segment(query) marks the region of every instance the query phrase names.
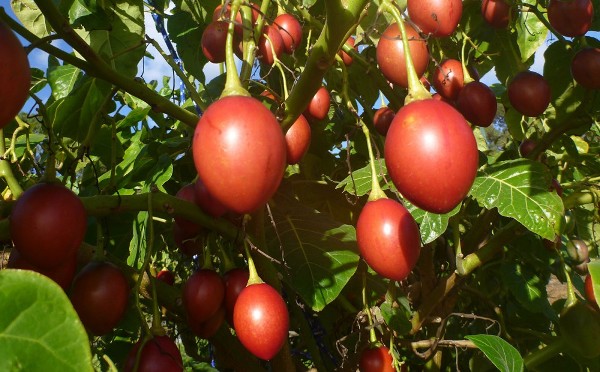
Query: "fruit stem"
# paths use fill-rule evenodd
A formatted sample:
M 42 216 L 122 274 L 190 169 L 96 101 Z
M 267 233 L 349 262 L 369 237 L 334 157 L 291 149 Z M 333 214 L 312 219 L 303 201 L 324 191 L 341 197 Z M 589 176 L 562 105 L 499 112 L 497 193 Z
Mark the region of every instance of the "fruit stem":
M 465 86 L 469 83 L 473 82 L 474 80 L 470 75 L 470 74 L 466 66 L 465 52 L 467 41 L 470 40 L 468 36 L 463 32 L 462 34 L 463 36 L 463 41 L 461 51 L 461 63 L 463 74 L 463 81 Z
M 222 243 L 221 240 L 217 240 L 216 243 L 219 252 L 221 257 L 221 261 L 223 272 L 227 272 L 235 268 L 236 268 L 236 266 L 225 248 Z
M 154 249 L 154 225 L 152 201 L 153 192 L 148 192 L 148 203 L 147 226 L 148 231 L 146 253 L 146 257 L 145 259 L 142 273 L 146 271 L 148 278 L 152 278 L 150 271 L 150 262 Z M 152 301 L 153 315 L 151 331 L 151 335 L 164 335 L 165 332 L 161 324 L 161 314 L 158 299 L 155 281 L 149 279 L 152 292 Z
M 567 265 L 559 250 L 557 254 L 561 263 L 561 266 L 567 282 L 567 298 L 563 308 L 562 312 L 576 304 L 578 300 L 576 296 L 574 286 L 570 275 L 567 269 Z
M 288 92 L 287 81 L 285 75 L 285 73 L 280 60 L 277 55 L 275 51 L 274 46 L 269 36 L 268 36 L 266 32 L 264 35 L 268 42 L 270 47 L 273 58 L 273 66 L 277 68 L 280 72 L 282 77 L 283 91 L 283 98 L 284 102 L 286 100 L 288 96 Z
M 249 279 L 247 285 L 248 286 L 250 285 L 263 283 L 263 281 L 258 274 L 253 260 L 250 251 L 248 243 L 246 239 L 244 242 L 244 246 L 247 258 L 248 263 L 249 275 Z
M 0 176 L 5 179 L 12 194 L 15 200 L 23 193 L 23 189 L 17 181 L 11 168 L 10 163 L 6 160 L 5 156 L 6 150 L 5 143 L 5 139 L 3 129 L 0 129 Z
M 102 261 L 105 259 L 105 255 L 104 248 L 105 238 L 103 229 L 103 225 L 100 219 L 97 219 L 97 244 L 94 253 L 94 260 L 98 261 Z
M 405 99 L 405 105 L 414 101 L 431 98 L 431 94 L 426 90 L 416 72 L 414 66 L 405 25 L 400 11 L 388 0 L 387 0 L 380 5 L 386 10 L 391 13 L 399 26 L 401 33 L 406 66 L 408 81 L 408 93 Z
M 210 243 L 213 239 L 213 237 L 209 236 L 203 248 L 203 263 L 201 267 L 199 268 L 202 270 L 213 270 L 212 258 L 210 248 Z
M 364 311 L 367 315 L 369 327 L 369 340 L 372 345 L 378 342 L 375 331 L 372 316 L 370 309 L 368 305 L 366 293 L 367 283 L 367 271 L 366 266 L 362 272 L 362 302 L 363 300 Z
M 450 219 L 450 223 L 452 227 L 453 244 L 454 242 L 456 260 L 458 263 L 458 260 L 463 258 L 463 256 L 460 236 L 459 219 L 455 216 L 454 216 Z
M 237 95 L 238 96 L 250 96 L 247 90 L 242 86 L 235 63 L 233 48 L 234 32 L 235 20 L 243 0 L 233 0 L 231 6 L 230 21 L 228 25 L 228 31 L 226 41 L 226 58 L 225 62 L 226 66 L 226 81 L 225 86 L 220 98 Z
M 524 363 L 527 370 L 534 370 L 536 366 L 552 358 L 558 354 L 563 351 L 566 345 L 563 338 L 560 338 L 540 349 L 534 351 L 527 355 L 524 359 Z
M 370 132 L 368 128 L 364 122 L 361 120 L 359 121 L 366 139 L 369 155 L 369 159 L 371 171 L 371 191 L 368 198 L 368 201 L 375 201 L 375 200 L 387 198 L 379 183 L 377 170 L 376 169 L 376 163 L 370 136 Z

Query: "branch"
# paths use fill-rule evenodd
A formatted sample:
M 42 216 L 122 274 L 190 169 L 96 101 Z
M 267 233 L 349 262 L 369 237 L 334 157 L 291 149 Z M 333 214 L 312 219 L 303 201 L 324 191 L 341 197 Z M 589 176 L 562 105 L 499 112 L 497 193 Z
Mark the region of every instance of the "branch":
M 57 33 L 66 42 L 87 61 L 87 66 L 78 66 L 91 75 L 103 79 L 146 102 L 155 110 L 167 114 L 191 127 L 195 127 L 199 117 L 193 113 L 178 106 L 145 85 L 138 82 L 114 70 L 96 54 L 96 53 L 75 31 L 52 2 L 43 0 L 36 0 L 37 5 L 49 23 Z

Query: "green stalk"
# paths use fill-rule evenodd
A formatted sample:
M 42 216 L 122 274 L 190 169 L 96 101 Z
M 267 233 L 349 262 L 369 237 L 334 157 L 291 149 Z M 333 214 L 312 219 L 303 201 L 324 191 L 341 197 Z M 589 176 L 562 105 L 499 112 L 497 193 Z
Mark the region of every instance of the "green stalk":
M 363 300 L 364 311 L 367 315 L 369 327 L 369 340 L 371 344 L 375 344 L 378 342 L 375 331 L 371 312 L 367 301 L 366 290 L 367 286 L 366 284 L 367 272 L 366 267 L 362 273 L 362 302 Z
M 461 64 L 463 73 L 464 85 L 466 85 L 469 83 L 474 81 L 475 80 L 471 77 L 469 72 L 466 66 L 465 51 L 466 45 L 469 38 L 465 33 L 462 33 L 463 37 L 463 41 L 461 51 Z
M 427 91 L 420 81 L 415 69 L 414 66 L 410 50 L 409 42 L 405 25 L 400 12 L 395 6 L 388 1 L 387 1 L 382 4 L 383 8 L 392 14 L 398 25 L 401 31 L 403 47 L 407 72 L 408 82 L 408 94 L 405 99 L 405 104 L 415 101 L 431 98 L 431 94 Z
M 221 98 L 229 96 L 250 96 L 247 90 L 243 88 L 239 77 L 234 58 L 233 46 L 235 19 L 241 5 L 242 0 L 233 0 L 231 7 L 230 19 L 226 41 L 226 58 L 225 62 L 226 66 L 226 81 L 224 89 L 220 97 Z
M 555 341 L 551 343 L 540 349 L 534 351 L 527 355 L 524 359 L 524 363 L 528 371 L 529 370 L 534 370 L 537 366 L 546 361 L 554 357 L 564 350 L 566 346 L 564 339 L 560 338 Z
M 4 157 L 5 152 L 6 154 L 5 139 L 3 129 L 0 129 L 0 155 L 3 155 L 0 159 L 0 176 L 5 179 L 12 194 L 15 200 L 24 192 L 22 188 L 16 179 L 8 161 Z
M 248 244 L 245 240 L 244 245 L 248 263 L 249 274 L 249 278 L 247 286 L 251 286 L 249 285 L 264 283 L 258 274 L 248 246 Z
M 365 124 L 361 120 L 361 127 L 366 139 L 369 154 L 371 173 L 371 191 L 368 198 L 368 201 L 375 201 L 375 200 L 387 198 L 386 194 L 385 194 L 381 188 L 378 180 L 374 154 L 370 138 L 370 134 L 369 130 Z

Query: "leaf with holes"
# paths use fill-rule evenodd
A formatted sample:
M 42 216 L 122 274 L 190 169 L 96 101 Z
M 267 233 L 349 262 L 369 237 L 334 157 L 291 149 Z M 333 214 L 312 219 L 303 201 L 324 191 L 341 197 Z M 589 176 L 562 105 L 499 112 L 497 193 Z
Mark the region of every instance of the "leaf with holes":
M 488 209 L 497 208 L 501 215 L 515 219 L 531 231 L 551 241 L 559 231 L 559 222 L 564 212 L 564 207 L 561 198 L 554 192 L 549 191 L 551 183 L 551 175 L 548 169 L 541 163 L 525 159 L 498 162 L 480 171 L 469 193 L 482 205 Z
M 498 336 L 490 335 L 471 335 L 464 337 L 467 339 L 472 341 L 486 356 L 501 372 L 519 372 L 523 371 L 524 367 L 523 359 L 516 348 Z
M 313 310 L 320 311 L 337 297 L 353 275 L 356 270 L 359 260 L 359 256 L 357 252 L 355 230 L 353 226 L 338 223 L 326 215 L 304 206 L 292 198 L 278 193 L 271 209 L 274 223 L 267 231 L 267 244 L 271 255 L 277 257 L 281 253 L 285 262 L 289 267 L 289 271 L 283 270 L 284 274 L 283 279 L 290 284 Z

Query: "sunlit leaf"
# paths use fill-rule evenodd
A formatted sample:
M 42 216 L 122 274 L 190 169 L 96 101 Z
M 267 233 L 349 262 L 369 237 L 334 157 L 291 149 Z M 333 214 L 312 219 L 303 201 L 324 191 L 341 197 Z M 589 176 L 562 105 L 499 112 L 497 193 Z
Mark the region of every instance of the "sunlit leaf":
M 519 372 L 523 371 L 524 367 L 523 359 L 516 348 L 498 336 L 481 334 L 466 336 L 465 338 L 472 341 L 486 356 L 501 372 Z

